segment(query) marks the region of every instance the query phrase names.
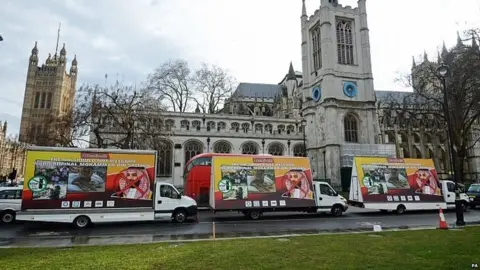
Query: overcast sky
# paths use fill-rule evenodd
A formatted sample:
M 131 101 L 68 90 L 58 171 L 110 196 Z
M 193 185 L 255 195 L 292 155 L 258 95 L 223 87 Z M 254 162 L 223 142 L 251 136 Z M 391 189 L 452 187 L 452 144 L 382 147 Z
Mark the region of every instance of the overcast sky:
M 141 83 L 148 73 L 167 59 L 184 58 L 194 68 L 204 61 L 226 68 L 241 82 L 278 83 L 288 70 L 291 60 L 296 70 L 301 70 L 300 28 L 301 0 L 68 0 L 1 0 L 0 17 L 0 34 L 4 39 L 0 46 L 0 121 L 9 120 L 9 133 L 18 133 L 25 85 L 25 80 L 28 58 L 35 41 L 37 41 L 41 62 L 50 54 L 54 54 L 58 24 L 62 22 L 60 43 L 66 43 L 67 57 L 70 62 L 76 53 L 79 65 L 79 83 L 104 83 L 104 75 L 109 73 L 109 79 L 112 83 L 117 77 L 127 83 Z M 448 47 L 456 43 L 456 31 L 479 26 L 480 0 L 367 0 L 375 90 L 400 90 L 404 87 L 396 84 L 394 80 L 402 73 L 408 72 L 414 55 L 418 60 L 425 49 L 430 56 L 436 56 L 436 51 L 444 39 Z M 306 0 L 308 15 L 312 14 L 320 5 L 320 0 Z M 339 4 L 357 6 L 356 0 L 339 0 Z

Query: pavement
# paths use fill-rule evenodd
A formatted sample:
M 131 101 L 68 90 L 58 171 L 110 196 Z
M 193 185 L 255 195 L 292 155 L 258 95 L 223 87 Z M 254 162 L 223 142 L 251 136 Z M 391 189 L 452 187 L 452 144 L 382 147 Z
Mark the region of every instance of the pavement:
M 236 213 L 223 213 L 213 214 L 207 211 L 200 212 L 198 222 L 192 221 L 182 224 L 176 224 L 165 222 L 118 223 L 98 224 L 91 228 L 85 229 L 76 229 L 64 224 L 31 223 L 11 225 L 0 225 L 0 247 L 65 247 L 77 245 L 97 245 L 180 241 L 248 237 L 261 237 L 306 234 L 352 232 L 372 231 L 374 225 L 379 225 L 385 230 L 419 228 L 435 228 L 439 222 L 438 211 L 407 212 L 403 215 L 373 211 L 352 207 L 341 217 L 334 217 L 327 215 L 288 213 L 268 213 L 260 220 L 254 221 L 245 219 L 243 215 Z M 465 221 L 469 224 L 480 224 L 480 210 L 469 210 L 465 215 Z M 453 226 L 456 219 L 454 211 L 445 211 L 445 217 L 449 226 Z

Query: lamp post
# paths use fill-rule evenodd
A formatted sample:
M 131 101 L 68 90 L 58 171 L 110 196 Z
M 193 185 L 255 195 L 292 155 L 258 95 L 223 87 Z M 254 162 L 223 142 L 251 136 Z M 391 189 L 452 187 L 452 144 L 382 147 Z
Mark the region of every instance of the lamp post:
M 301 123 L 301 124 L 303 128 L 303 140 L 304 154 L 305 158 L 307 156 L 306 139 L 306 128 L 307 122 L 305 118 L 302 118 Z
M 262 152 L 264 155 L 265 151 L 264 153 L 265 147 L 265 139 L 262 139 L 261 143 L 262 145 Z
M 444 110 L 445 119 L 447 124 L 447 132 L 450 154 L 449 156 L 453 172 L 452 176 L 455 184 L 455 197 L 456 219 L 456 226 L 464 226 L 465 224 L 463 212 L 463 208 L 458 188 L 458 184 L 456 175 L 457 171 L 457 167 L 454 156 L 455 152 L 455 148 L 453 140 L 453 129 L 451 120 L 449 107 L 448 100 L 448 95 L 446 82 L 446 78 L 449 74 L 450 70 L 449 66 L 443 63 L 437 68 L 437 73 L 441 80 L 443 88 Z
M 207 141 L 206 139 L 207 143 L 207 153 L 210 153 L 210 137 L 207 137 Z

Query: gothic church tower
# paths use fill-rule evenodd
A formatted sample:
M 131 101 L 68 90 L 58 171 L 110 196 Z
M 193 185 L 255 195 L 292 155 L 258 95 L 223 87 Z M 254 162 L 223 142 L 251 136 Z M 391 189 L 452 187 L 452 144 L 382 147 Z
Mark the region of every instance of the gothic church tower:
M 38 54 L 37 41 L 31 52 L 29 60 L 21 121 L 19 138 L 22 142 L 34 144 L 48 144 L 48 142 L 39 142 L 47 132 L 54 132 L 51 121 L 68 114 L 73 108 L 77 77 L 77 67 L 78 63 L 75 55 L 71 65 L 69 72 L 67 74 L 67 54 L 64 43 L 58 55 L 58 37 L 57 39 L 57 47 L 53 57 L 49 54 L 44 64 L 38 66 L 39 61 Z
M 305 1 L 303 0 L 301 20 L 302 37 L 303 93 L 306 101 L 303 107 L 303 114 L 307 122 L 306 130 L 308 154 L 311 160 L 315 178 L 321 178 L 330 179 L 333 186 L 339 190 L 349 183 L 353 156 L 368 155 L 375 155 L 371 150 L 379 147 L 375 144 L 379 134 L 379 129 L 375 106 L 375 99 L 369 41 L 369 31 L 367 23 L 366 0 L 358 0 L 358 7 L 343 6 L 336 0 L 321 0 L 320 9 L 316 10 L 313 16 L 307 17 Z

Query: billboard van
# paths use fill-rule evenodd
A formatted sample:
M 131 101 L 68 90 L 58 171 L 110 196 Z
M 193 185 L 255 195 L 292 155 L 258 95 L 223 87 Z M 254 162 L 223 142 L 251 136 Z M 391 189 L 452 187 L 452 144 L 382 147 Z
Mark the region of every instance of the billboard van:
M 213 158 L 213 181 L 211 188 L 214 193 L 215 200 L 212 206 L 216 210 L 227 209 L 270 208 L 281 208 L 310 207 L 315 206 L 315 201 L 313 195 L 312 178 L 312 174 L 308 158 L 294 157 L 266 157 L 244 156 L 217 156 Z
M 70 149 L 64 150 L 52 148 L 43 149 L 39 148 L 34 150 L 27 150 L 27 154 L 25 166 L 25 180 L 23 189 L 22 204 L 22 210 L 34 209 L 109 208 L 152 207 L 152 199 L 155 176 L 155 167 L 156 155 L 155 151 L 147 152 L 136 151 L 110 152 L 104 150 L 96 152 L 92 150 Z
M 356 178 L 364 202 L 431 202 L 443 202 L 442 190 L 434 164 L 433 160 L 429 159 L 407 159 L 395 158 L 373 157 L 355 157 L 352 172 L 352 178 Z

